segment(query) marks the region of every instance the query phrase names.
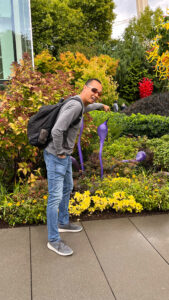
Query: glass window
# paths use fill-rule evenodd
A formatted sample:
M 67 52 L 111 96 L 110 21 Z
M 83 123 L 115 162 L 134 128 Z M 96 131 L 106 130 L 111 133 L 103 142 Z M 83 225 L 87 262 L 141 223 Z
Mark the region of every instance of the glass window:
M 31 57 L 32 55 L 32 47 L 31 43 L 32 39 L 31 34 L 31 29 L 30 14 L 29 1 L 27 0 L 17 0 L 13 1 L 13 9 L 14 23 L 15 33 L 16 49 L 17 59 L 18 63 L 19 61 L 22 57 L 25 52 L 29 53 Z
M 3 79 L 3 70 L 2 61 L 2 57 L 1 44 L 0 45 L 0 80 Z
M 0 67 L 1 79 L 7 79 L 10 74 L 10 67 L 11 63 L 15 60 L 14 55 L 13 35 L 12 26 L 12 21 L 11 23 L 12 15 L 11 4 L 11 0 L 1 0 L 0 3 L 0 43 L 1 53 L 1 57 L 0 61 L 1 61 Z
M 8 79 L 11 73 L 11 62 L 15 61 L 19 62 L 25 52 L 29 53 L 33 62 L 32 37 L 31 23 L 30 10 L 30 0 L 0 0 L 0 80 L 4 80 Z

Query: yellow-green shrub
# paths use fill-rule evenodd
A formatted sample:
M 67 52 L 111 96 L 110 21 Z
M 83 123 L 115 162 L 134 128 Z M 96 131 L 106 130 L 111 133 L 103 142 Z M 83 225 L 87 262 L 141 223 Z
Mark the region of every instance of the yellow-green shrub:
M 66 52 L 62 53 L 61 52 L 59 61 L 57 63 L 57 68 L 61 70 L 63 70 L 71 74 L 72 78 L 71 78 L 73 82 L 74 82 L 79 79 L 82 75 L 83 73 L 83 69 L 87 67 L 89 65 L 89 61 L 85 56 L 84 54 L 77 52 L 74 55 L 72 52 L 68 51 Z
M 108 69 L 106 64 L 100 65 L 98 63 L 98 58 L 96 57 L 94 58 L 92 58 L 89 64 L 86 68 L 83 69 L 83 74 L 79 80 L 77 81 L 75 86 L 77 87 L 79 91 L 81 90 L 86 81 L 90 78 L 96 78 L 100 80 L 102 84 L 103 88 L 103 95 L 101 98 L 101 100 L 103 103 L 111 106 L 114 101 L 118 99 L 118 95 L 116 91 L 117 87 L 117 85 L 115 81 L 113 81 L 113 77 L 107 74 L 107 69 Z
M 118 98 L 117 91 L 116 93 L 117 85 L 115 81 L 114 83 L 113 76 L 115 75 L 118 64 L 118 61 L 112 58 L 107 55 L 101 55 L 98 57 L 92 57 L 89 61 L 84 54 L 77 52 L 74 54 L 69 51 L 64 53 L 60 54 L 60 60 L 58 61 L 57 68 L 65 71 L 70 73 L 70 78 L 77 88 L 79 92 L 80 92 L 84 85 L 87 80 L 91 78 L 97 78 L 102 82 L 104 95 L 103 95 L 102 99 L 105 104 L 110 105 Z
M 131 178 L 121 177 L 116 178 L 111 176 L 104 177 L 102 181 L 99 177 L 94 176 L 85 180 L 84 177 L 83 182 L 85 189 L 89 189 L 92 193 L 92 195 L 95 195 L 97 190 L 101 191 L 103 197 L 110 198 L 114 198 L 111 196 L 116 193 L 120 193 L 123 191 L 125 194 L 125 200 L 132 195 L 137 203 L 141 204 L 144 210 L 150 211 L 153 210 L 160 210 L 164 211 L 169 210 L 169 184 L 166 179 L 157 176 L 141 174 L 137 176 L 133 174 Z M 119 174 L 116 174 L 117 177 Z
M 34 60 L 37 70 L 43 73 L 48 73 L 48 72 L 52 73 L 56 73 L 57 71 L 57 65 L 56 58 L 51 55 L 48 50 L 43 50 L 40 54 L 36 55 Z

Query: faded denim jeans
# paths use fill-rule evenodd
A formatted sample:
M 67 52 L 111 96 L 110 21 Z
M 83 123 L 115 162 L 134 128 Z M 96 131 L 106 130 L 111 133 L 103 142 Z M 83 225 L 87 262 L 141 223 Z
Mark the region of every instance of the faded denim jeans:
M 69 223 L 69 214 L 68 210 L 69 204 L 70 194 L 73 188 L 72 169 L 72 161 L 70 156 L 67 156 L 63 159 L 56 156 L 44 150 L 44 159 L 46 164 L 48 183 L 48 189 L 49 197 L 48 195 L 47 214 L 48 240 L 49 241 L 60 241 L 60 236 L 58 230 L 58 224 L 64 225 Z

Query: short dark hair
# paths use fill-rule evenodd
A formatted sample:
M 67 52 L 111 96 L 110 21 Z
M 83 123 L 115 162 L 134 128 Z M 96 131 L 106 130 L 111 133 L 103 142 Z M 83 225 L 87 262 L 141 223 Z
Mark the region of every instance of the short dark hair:
M 100 83 L 101 85 L 101 81 L 96 78 L 92 78 L 88 80 L 87 81 L 85 84 L 87 87 L 92 81 L 96 81 Z

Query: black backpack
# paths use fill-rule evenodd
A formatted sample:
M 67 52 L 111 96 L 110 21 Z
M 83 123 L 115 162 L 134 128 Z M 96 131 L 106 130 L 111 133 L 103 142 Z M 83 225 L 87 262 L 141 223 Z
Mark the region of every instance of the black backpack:
M 76 100 L 80 102 L 81 103 L 79 97 L 72 97 L 65 100 L 62 98 L 57 104 L 53 105 L 45 105 L 41 107 L 37 113 L 30 118 L 28 123 L 27 132 L 29 142 L 31 145 L 39 147 L 41 149 L 45 148 L 52 139 L 51 135 L 51 131 L 56 121 L 57 117 L 58 114 L 62 106 L 66 103 L 72 100 Z M 72 123 L 70 127 L 79 123 L 82 117 L 83 106 L 80 114 L 76 120 Z

